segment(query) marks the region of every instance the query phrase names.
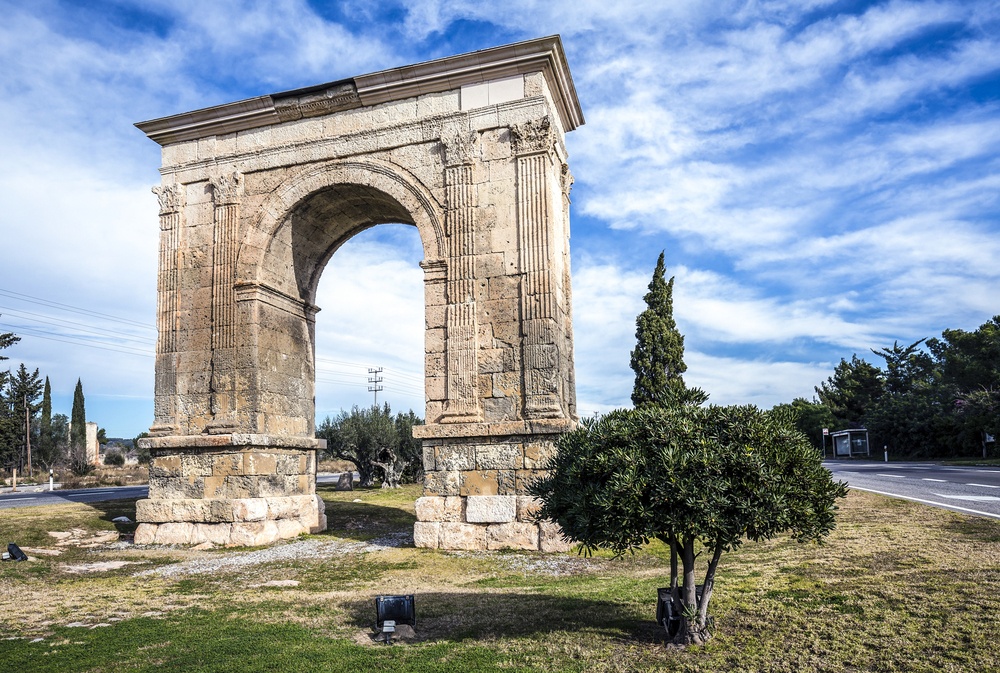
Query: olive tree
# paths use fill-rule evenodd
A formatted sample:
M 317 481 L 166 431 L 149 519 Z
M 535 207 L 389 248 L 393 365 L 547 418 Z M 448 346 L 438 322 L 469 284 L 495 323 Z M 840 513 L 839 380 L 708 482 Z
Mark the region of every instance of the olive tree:
M 382 482 L 383 488 L 398 488 L 402 481 L 414 480 L 422 476 L 420 469 L 421 454 L 419 441 L 412 438 L 412 426 L 423 422 L 411 411 L 405 414 L 399 413 L 393 418 L 389 404 L 362 408 L 355 406 L 350 412 L 342 411 L 333 419 L 328 417 L 317 427 L 316 436 L 327 441 L 326 453 L 329 457 L 349 461 L 358 469 L 361 487 L 372 487 L 379 469 L 383 475 Z
M 835 482 L 806 437 L 795 429 L 793 415 L 780 411 L 764 412 L 752 406 L 711 406 L 707 408 L 686 405 L 671 407 L 646 406 L 635 410 L 619 410 L 583 422 L 580 428 L 561 437 L 547 476 L 533 483 L 532 492 L 543 503 L 537 516 L 557 522 L 568 537 L 582 544 L 584 553 L 604 547 L 621 555 L 659 538 L 672 552 L 670 587 L 674 610 L 682 616 L 675 644 L 701 644 L 710 637 L 708 612 L 721 555 L 740 546 L 744 540 L 762 541 L 787 532 L 800 541 L 820 540 L 833 529 L 837 499 L 846 495 L 846 484 Z M 696 563 L 701 558 L 702 592 L 697 592 Z

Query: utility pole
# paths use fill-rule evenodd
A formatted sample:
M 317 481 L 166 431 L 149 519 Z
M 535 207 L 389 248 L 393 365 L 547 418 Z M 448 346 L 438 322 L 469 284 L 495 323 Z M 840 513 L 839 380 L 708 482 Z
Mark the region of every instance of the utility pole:
M 379 385 L 384 379 L 379 376 L 379 375 L 383 370 L 382 366 L 377 368 L 369 368 L 368 373 L 374 376 L 368 377 L 369 386 L 368 391 L 374 393 L 374 406 L 377 407 L 377 398 L 378 392 L 385 389 Z
M 25 393 L 24 399 L 26 424 L 26 432 L 25 437 L 26 441 L 27 459 L 28 474 L 31 476 L 33 471 L 32 470 L 31 447 L 30 442 L 30 415 L 27 398 Z

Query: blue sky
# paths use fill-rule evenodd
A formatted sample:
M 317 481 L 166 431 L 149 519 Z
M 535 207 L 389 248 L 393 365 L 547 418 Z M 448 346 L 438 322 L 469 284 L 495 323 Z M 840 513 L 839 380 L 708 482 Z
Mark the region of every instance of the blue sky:
M 133 436 L 151 424 L 157 228 L 158 147 L 131 125 L 138 121 L 549 34 L 561 34 L 587 123 L 567 137 L 573 174 L 572 252 L 579 407 L 584 415 L 629 404 L 634 324 L 657 253 L 662 249 L 675 282 L 675 317 L 686 338 L 687 381 L 708 390 L 713 402 L 770 405 L 811 394 L 842 357 L 938 334 L 945 328 L 973 329 L 1000 311 L 1000 5 L 989 1 L 915 2 L 745 2 L 469 1 L 346 2 L 185 0 L 0 2 L 0 331 L 15 331 L 23 341 L 3 354 L 51 377 L 57 412 L 68 413 L 76 378 L 83 379 L 89 417 L 115 436 Z M 330 261 L 318 295 L 318 416 L 370 401 L 367 367 L 383 366 L 383 397 L 398 408 L 422 410 L 422 303 L 419 241 L 413 228 L 385 225 L 354 238 Z

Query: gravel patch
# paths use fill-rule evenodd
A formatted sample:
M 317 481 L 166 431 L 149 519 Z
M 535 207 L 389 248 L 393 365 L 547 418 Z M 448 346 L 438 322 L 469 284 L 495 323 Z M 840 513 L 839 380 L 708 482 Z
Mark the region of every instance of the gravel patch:
M 308 539 L 270 547 L 250 552 L 232 552 L 155 568 L 136 573 L 135 577 L 146 576 L 156 576 L 169 577 L 237 570 L 263 564 L 268 564 L 283 561 L 319 558 L 327 558 L 352 554 L 374 552 L 413 544 L 412 532 L 401 532 L 387 535 L 367 542 L 343 540 Z
M 566 576 L 583 574 L 601 569 L 604 564 L 604 559 L 590 558 L 582 556 L 550 555 L 535 553 L 504 553 L 472 551 L 450 552 L 450 554 L 461 557 L 490 560 L 497 566 L 506 570 L 524 573 L 530 573 L 549 576 Z

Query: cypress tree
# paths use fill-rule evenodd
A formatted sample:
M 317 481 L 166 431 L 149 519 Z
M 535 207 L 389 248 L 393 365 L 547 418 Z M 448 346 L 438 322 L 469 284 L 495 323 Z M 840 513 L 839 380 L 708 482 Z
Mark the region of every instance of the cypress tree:
M 85 403 L 81 380 L 78 379 L 74 393 L 71 417 L 70 444 L 73 449 L 86 448 L 86 424 Z
M 632 400 L 635 407 L 654 405 L 667 407 L 685 404 L 700 404 L 708 399 L 707 393 L 695 388 L 687 388 L 682 377 L 687 368 L 683 360 L 684 338 L 678 330 L 672 314 L 673 308 L 672 294 L 674 279 L 665 280 L 664 253 L 661 251 L 644 301 L 648 307 L 636 318 L 636 346 L 631 355 L 631 367 L 635 373 L 635 379 Z
M 42 462 L 47 464 L 51 462 L 51 457 L 54 452 L 54 439 L 51 424 L 52 407 L 51 398 L 51 388 L 49 378 L 46 376 L 44 385 L 39 430 L 39 436 L 38 455 Z

